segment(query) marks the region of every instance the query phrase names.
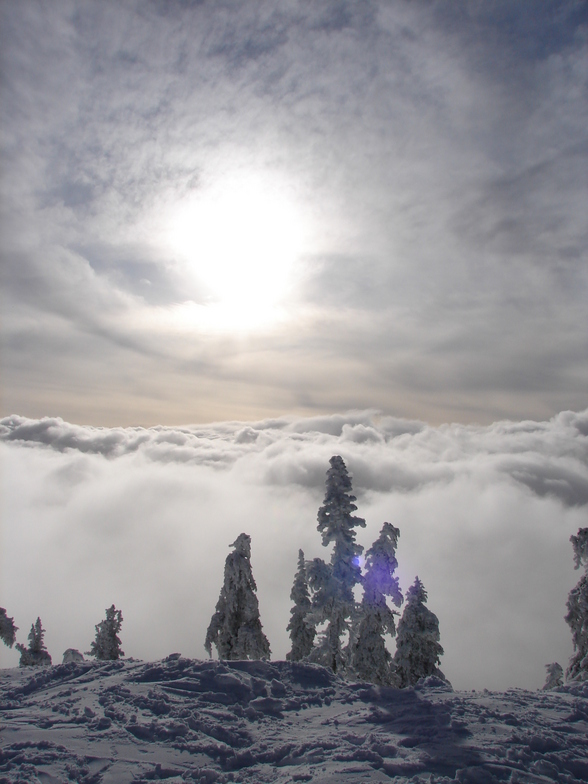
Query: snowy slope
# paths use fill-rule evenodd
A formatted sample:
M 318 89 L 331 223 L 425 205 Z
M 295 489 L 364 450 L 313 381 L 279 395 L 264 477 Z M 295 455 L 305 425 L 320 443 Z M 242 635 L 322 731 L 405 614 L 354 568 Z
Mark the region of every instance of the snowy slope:
M 588 684 L 565 687 L 556 692 L 453 692 L 447 684 L 433 678 L 413 689 L 393 690 L 339 680 L 322 667 L 294 663 L 249 661 L 225 663 L 184 659 L 176 653 L 155 664 L 129 660 L 105 663 L 81 662 L 45 668 L 0 670 L 1 729 L 0 784 L 73 781 L 85 784 L 120 784 L 161 780 L 171 782 L 304 782 L 425 781 L 485 784 L 492 782 L 588 782 Z

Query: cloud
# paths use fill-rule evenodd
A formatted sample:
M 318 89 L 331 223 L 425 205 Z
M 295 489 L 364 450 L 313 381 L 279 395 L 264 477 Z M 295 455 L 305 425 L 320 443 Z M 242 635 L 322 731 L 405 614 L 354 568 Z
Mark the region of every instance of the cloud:
M 137 454 L 150 462 L 183 463 L 230 468 L 234 466 L 252 466 L 266 484 L 322 487 L 325 461 L 334 453 L 341 453 L 353 470 L 356 490 L 361 493 L 411 491 L 432 483 L 450 483 L 461 477 L 478 479 L 506 477 L 540 497 L 551 495 L 568 507 L 588 504 L 588 444 L 587 440 L 588 414 L 587 410 L 579 413 L 563 412 L 547 422 L 498 422 L 486 428 L 456 424 L 434 428 L 421 422 L 384 417 L 373 411 L 361 411 L 307 418 L 286 417 L 253 423 L 229 422 L 200 426 L 140 428 L 95 428 L 70 424 L 59 418 L 30 419 L 15 415 L 0 420 L 0 440 L 28 445 L 44 445 L 58 452 L 76 452 L 114 458 Z
M 3 8 L 4 140 L 2 247 L 5 292 L 4 413 L 17 409 L 35 418 L 50 413 L 97 424 L 158 423 L 165 408 L 168 423 L 191 419 L 258 418 L 290 411 L 307 414 L 367 407 L 434 422 L 540 417 L 586 405 L 585 225 L 586 107 L 584 92 L 586 14 L 578 2 L 535 4 L 492 2 L 462 10 L 437 3 L 284 3 L 270 8 L 251 0 L 235 8 L 222 3 L 136 3 L 82 6 L 59 0 L 48 8 L 37 2 Z M 192 304 L 206 308 L 206 286 L 176 255 L 160 229 L 164 215 L 232 175 L 246 173 L 282 183 L 313 228 L 281 321 L 260 332 L 214 334 L 185 316 Z
M 333 417 L 295 418 L 156 428 L 97 428 L 76 426 L 53 417 L 37 421 L 14 415 L 0 421 L 3 479 L 3 602 L 24 633 L 39 613 L 48 630 L 47 643 L 56 659 L 68 647 L 86 648 L 105 608 L 114 602 L 124 614 L 123 641 L 127 654 L 149 659 L 180 649 L 186 655 L 203 657 L 203 639 L 218 596 L 227 547 L 242 530 L 252 535 L 254 573 L 258 584 L 262 618 L 275 658 L 283 658 L 288 649 L 289 596 L 299 546 L 309 557 L 329 557 L 316 530 L 316 512 L 322 501 L 329 457 L 341 453 L 350 469 L 360 514 L 368 522 L 358 539 L 369 547 L 385 519 L 400 527 L 399 572 L 404 591 L 418 574 L 429 591 L 431 609 L 440 616 L 445 670 L 457 687 L 541 686 L 545 662 L 568 659 L 571 637 L 563 619 L 567 594 L 577 579 L 568 537 L 585 523 L 588 480 L 588 412 L 563 412 L 548 421 L 497 422 L 488 427 L 448 425 L 437 428 L 368 411 Z M 15 654 L 3 650 L 3 664 L 15 663 Z

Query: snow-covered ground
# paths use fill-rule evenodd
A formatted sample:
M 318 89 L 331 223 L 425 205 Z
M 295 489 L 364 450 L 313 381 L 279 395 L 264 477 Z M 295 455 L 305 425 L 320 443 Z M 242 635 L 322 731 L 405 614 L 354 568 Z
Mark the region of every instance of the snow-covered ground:
M 174 654 L 161 661 L 78 662 L 46 668 L 0 670 L 1 741 L 0 784 L 76 782 L 83 784 L 119 784 L 165 780 L 169 782 L 311 782 L 318 783 L 398 781 L 457 782 L 464 784 L 487 784 L 491 782 L 588 782 L 588 683 L 565 686 L 556 691 L 457 692 L 433 677 L 414 688 L 396 690 L 343 681 L 316 665 L 258 661 L 228 662 L 189 660 Z

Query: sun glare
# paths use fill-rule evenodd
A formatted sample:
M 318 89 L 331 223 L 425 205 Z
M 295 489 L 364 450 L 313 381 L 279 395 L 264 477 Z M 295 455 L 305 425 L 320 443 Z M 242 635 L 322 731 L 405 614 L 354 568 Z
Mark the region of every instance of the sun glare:
M 206 289 L 208 300 L 198 311 L 201 319 L 218 328 L 254 327 L 276 321 L 292 283 L 294 262 L 304 249 L 306 231 L 301 209 L 285 191 L 269 181 L 251 176 L 240 176 L 221 181 L 173 209 L 166 228 L 166 241 L 185 265 L 187 274 Z

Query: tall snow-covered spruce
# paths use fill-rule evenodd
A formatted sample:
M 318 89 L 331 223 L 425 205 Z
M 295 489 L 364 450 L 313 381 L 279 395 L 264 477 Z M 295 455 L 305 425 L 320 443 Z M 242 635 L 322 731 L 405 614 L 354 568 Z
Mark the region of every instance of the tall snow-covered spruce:
M 584 568 L 584 573 L 577 584 L 569 593 L 567 604 L 568 612 L 565 619 L 572 631 L 574 653 L 570 659 L 566 674 L 566 679 L 579 681 L 588 680 L 588 528 L 580 528 L 577 535 L 570 537 L 574 552 L 575 569 Z
M 121 641 L 118 635 L 122 625 L 123 619 L 121 611 L 116 609 L 114 604 L 106 610 L 106 619 L 95 626 L 95 639 L 92 643 L 88 654 L 94 656 L 99 660 L 116 660 L 125 655 L 121 648 Z
M 52 663 L 51 657 L 48 652 L 44 643 L 45 628 L 44 630 L 39 616 L 36 621 L 32 626 L 28 636 L 29 644 L 27 649 L 23 644 L 17 643 L 15 647 L 19 651 L 21 655 L 19 663 L 19 667 L 30 666 L 50 666 Z
M 443 650 L 440 641 L 439 622 L 437 616 L 426 607 L 427 593 L 421 581 L 416 577 L 414 584 L 407 590 L 406 605 L 398 626 L 397 645 L 394 662 L 398 683 L 401 688 L 413 685 L 421 678 L 432 675 L 445 679 L 443 674 L 438 668 Z
M 211 657 L 213 643 L 221 660 L 270 659 L 270 646 L 261 625 L 258 601 L 256 594 L 257 587 L 252 573 L 251 560 L 251 537 L 242 532 L 231 546 L 236 549 L 226 557 L 224 572 L 224 581 L 216 607 L 208 628 L 204 646 Z
M 394 616 L 398 614 L 387 605 L 387 596 L 399 608 L 404 600 L 394 573 L 397 567 L 396 551 L 400 530 L 386 521 L 378 538 L 367 552 L 363 580 L 363 596 L 359 611 L 359 619 L 353 634 L 350 656 L 350 670 L 363 680 L 381 685 L 396 685 L 395 669 L 391 666 L 392 656 L 386 648 L 384 637 L 386 633 L 394 636 L 396 632 L 395 620 Z
M 350 621 L 354 614 L 355 604 L 353 592 L 354 586 L 361 582 L 361 571 L 358 557 L 364 548 L 356 543 L 356 526 L 365 527 L 365 520 L 351 514 L 357 509 L 355 496 L 351 494 L 352 485 L 343 458 L 334 455 L 330 460 L 331 467 L 327 472 L 325 500 L 318 512 L 318 530 L 322 535 L 322 546 L 334 545 L 329 565 L 317 557 L 308 566 L 309 583 L 313 593 L 311 618 L 315 626 L 326 621 L 328 625 L 310 654 L 309 659 L 330 668 L 335 672 L 344 671 L 347 663 L 347 651 L 343 651 L 343 637 L 350 629 Z
M 294 604 L 291 610 L 289 623 L 287 628 L 289 632 L 292 646 L 291 650 L 286 656 L 287 661 L 300 661 L 310 654 L 312 649 L 316 632 L 312 624 L 308 624 L 308 617 L 311 610 L 311 604 L 308 585 L 304 553 L 300 548 L 299 553 L 298 566 L 290 596 Z

